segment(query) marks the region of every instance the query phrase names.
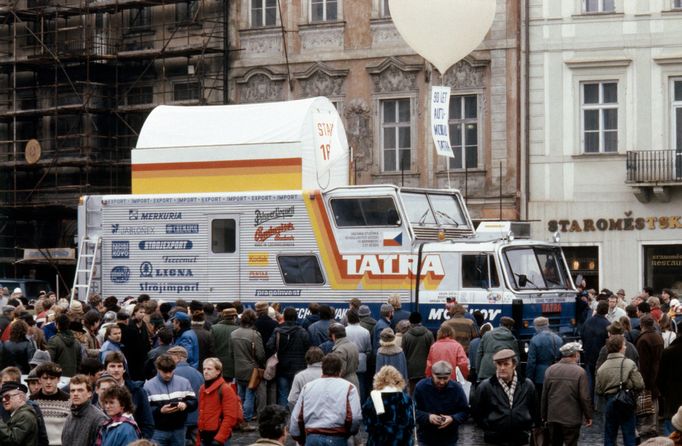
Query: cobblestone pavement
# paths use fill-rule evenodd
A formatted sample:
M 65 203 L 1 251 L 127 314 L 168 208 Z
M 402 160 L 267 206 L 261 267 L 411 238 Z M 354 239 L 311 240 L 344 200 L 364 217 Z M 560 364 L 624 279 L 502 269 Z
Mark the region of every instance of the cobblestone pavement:
M 460 427 L 458 444 L 462 446 L 479 446 L 487 444 L 483 440 L 483 431 L 477 427 L 470 420 L 464 425 Z M 588 428 L 583 427 L 581 432 L 580 445 L 599 445 L 603 444 L 603 439 L 602 435 L 603 431 L 600 416 L 599 419 L 595 421 L 592 427 Z M 231 446 L 244 446 L 249 445 L 257 440 L 258 436 L 257 432 L 251 433 L 246 433 L 238 432 L 232 437 Z M 289 439 L 286 446 L 294 446 L 296 443 Z M 364 432 L 360 437 L 364 439 Z M 622 444 L 620 438 L 618 444 Z

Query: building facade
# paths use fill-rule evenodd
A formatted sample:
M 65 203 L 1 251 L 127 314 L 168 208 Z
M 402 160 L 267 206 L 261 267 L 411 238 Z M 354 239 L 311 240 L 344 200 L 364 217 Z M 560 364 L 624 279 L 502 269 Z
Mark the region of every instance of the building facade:
M 656 292 L 669 287 L 682 291 L 682 112 L 682 0 L 587 0 L 553 1 L 529 0 L 528 123 L 528 201 L 524 205 L 528 219 L 533 220 L 533 238 L 548 239 L 557 231 L 574 276 L 582 274 L 593 288 L 625 289 L 629 298 L 646 286 L 652 286 Z
M 356 184 L 391 183 L 396 185 L 460 189 L 464 194 L 473 217 L 517 219 L 519 207 L 518 194 L 520 157 L 519 100 L 521 2 L 517 0 L 498 0 L 495 21 L 485 41 L 474 51 L 442 76 L 403 41 L 392 22 L 387 0 L 294 0 L 278 2 L 274 0 L 241 0 L 230 3 L 230 101 L 234 103 L 262 102 L 326 96 L 335 103 L 344 121 L 352 152 L 351 177 Z M 450 106 L 450 130 L 455 158 L 450 160 L 436 156 L 429 128 L 430 88 L 433 84 L 452 87 Z

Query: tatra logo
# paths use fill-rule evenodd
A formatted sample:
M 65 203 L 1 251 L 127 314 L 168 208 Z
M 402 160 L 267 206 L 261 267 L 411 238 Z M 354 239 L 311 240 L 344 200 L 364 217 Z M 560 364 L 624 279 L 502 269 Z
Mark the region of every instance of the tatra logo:
M 274 240 L 281 241 L 290 241 L 294 240 L 294 235 L 282 235 L 284 232 L 293 231 L 295 228 L 293 223 L 282 223 L 282 224 L 266 229 L 265 230 L 263 226 L 259 226 L 256 230 L 254 236 L 254 240 L 259 243 L 265 242 L 265 241 L 274 236 Z
M 375 276 L 415 276 L 417 271 L 417 255 L 413 254 L 406 255 L 392 254 L 371 255 L 344 255 L 342 259 L 346 262 L 347 270 L 347 274 L 351 276 L 361 276 L 368 274 Z M 425 255 L 422 261 L 421 276 L 426 276 L 430 274 L 436 278 L 441 278 L 446 275 L 439 255 Z
M 267 211 L 255 210 L 255 226 L 258 226 L 268 221 L 279 218 L 288 218 L 293 217 L 294 213 L 294 206 L 284 208 L 280 208 L 278 207 L 271 211 Z

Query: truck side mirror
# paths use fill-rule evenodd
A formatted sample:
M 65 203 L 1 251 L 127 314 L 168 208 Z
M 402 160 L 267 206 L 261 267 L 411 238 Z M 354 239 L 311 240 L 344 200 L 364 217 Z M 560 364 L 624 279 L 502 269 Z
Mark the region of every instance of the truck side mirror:
M 518 285 L 523 288 L 525 288 L 528 282 L 527 276 L 524 274 L 519 274 L 518 277 Z

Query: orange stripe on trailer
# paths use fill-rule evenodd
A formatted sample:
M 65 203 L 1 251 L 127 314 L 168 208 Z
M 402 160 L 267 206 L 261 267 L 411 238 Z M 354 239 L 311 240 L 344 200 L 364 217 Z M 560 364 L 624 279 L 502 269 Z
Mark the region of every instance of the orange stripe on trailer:
M 144 164 L 136 163 L 131 166 L 133 172 L 168 170 L 182 170 L 205 169 L 230 168 L 260 168 L 270 166 L 281 166 L 302 167 L 302 158 L 281 158 L 279 159 L 264 159 L 217 161 L 175 162 L 177 163 L 154 163 Z
M 278 174 L 296 174 L 300 177 L 301 170 L 295 166 L 291 165 L 283 166 L 263 166 L 255 165 L 247 168 L 241 167 L 227 167 L 195 169 L 173 169 L 132 171 L 133 178 L 158 178 L 199 176 L 244 176 Z

